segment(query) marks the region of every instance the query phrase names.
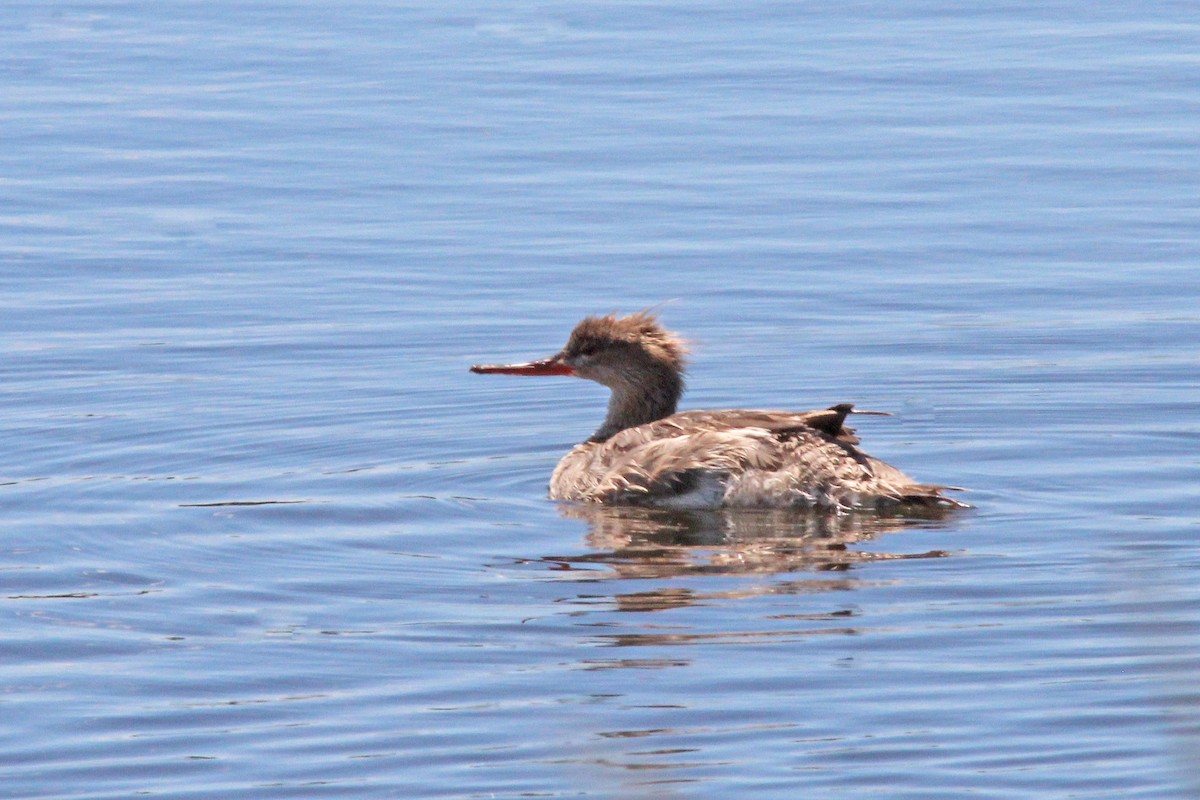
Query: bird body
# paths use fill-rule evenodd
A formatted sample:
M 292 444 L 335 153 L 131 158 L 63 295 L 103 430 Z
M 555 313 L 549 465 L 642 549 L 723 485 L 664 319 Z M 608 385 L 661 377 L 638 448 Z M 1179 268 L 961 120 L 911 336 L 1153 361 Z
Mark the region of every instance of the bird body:
M 849 403 L 807 412 L 760 410 L 675 411 L 682 390 L 686 343 L 661 327 L 651 314 L 589 317 L 576 326 L 564 350 L 547 359 L 523 364 L 473 366 L 472 372 L 526 375 L 572 375 L 598 381 L 612 390 L 606 419 L 594 435 L 568 452 L 551 474 L 549 496 L 557 500 L 680 508 L 810 508 L 842 510 L 909 504 L 928 505 L 962 505 L 942 494 L 948 487 L 919 484 L 898 469 L 861 451 L 852 429 L 844 425 L 847 415 L 855 412 Z

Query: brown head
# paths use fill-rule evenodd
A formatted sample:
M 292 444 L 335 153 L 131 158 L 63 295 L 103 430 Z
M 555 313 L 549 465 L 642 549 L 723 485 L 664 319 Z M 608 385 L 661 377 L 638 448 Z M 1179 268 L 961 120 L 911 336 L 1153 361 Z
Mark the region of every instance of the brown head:
M 621 317 L 613 315 L 586 318 L 574 328 L 565 347 L 549 358 L 523 364 L 471 366 L 471 371 L 479 374 L 570 375 L 596 381 L 612 389 L 607 420 L 592 440 L 602 440 L 625 428 L 653 421 L 672 414 L 682 393 L 687 348 L 684 340 L 660 326 L 656 318 L 647 311 Z

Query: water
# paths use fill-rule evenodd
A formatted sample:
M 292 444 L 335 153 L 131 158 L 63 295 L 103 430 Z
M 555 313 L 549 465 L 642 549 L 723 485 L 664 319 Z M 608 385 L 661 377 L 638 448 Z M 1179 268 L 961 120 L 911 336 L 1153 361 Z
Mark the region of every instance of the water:
M 407 798 L 1190 797 L 1197 795 L 1200 410 L 1199 26 L 1189 3 L 944 5 L 940 3 L 408 5 L 106 3 L 10 3 L 2 27 L 0 202 L 3 456 L 0 460 L 0 795 L 17 798 L 403 797 Z M 543 495 L 555 459 L 599 424 L 605 393 L 579 381 L 473 377 L 468 364 L 549 355 L 583 314 L 666 302 L 663 319 L 696 342 L 686 407 L 818 407 L 845 400 L 898 414 L 859 425 L 867 448 L 922 479 L 970 486 L 973 509 L 938 518 L 822 518 L 780 513 L 686 515 L 555 507 Z

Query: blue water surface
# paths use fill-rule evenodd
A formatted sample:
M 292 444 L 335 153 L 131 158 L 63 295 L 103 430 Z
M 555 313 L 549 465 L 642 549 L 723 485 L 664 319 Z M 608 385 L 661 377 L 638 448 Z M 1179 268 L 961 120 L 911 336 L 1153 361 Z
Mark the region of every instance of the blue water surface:
M 18 798 L 796 798 L 1189 798 L 1200 792 L 1200 625 L 1200 26 L 1191 3 L 670 3 L 10 3 L 0 27 L 0 275 L 0 796 Z M 844 401 L 895 414 L 859 423 L 865 449 L 926 481 L 967 486 L 972 509 L 947 515 L 818 517 L 782 512 L 672 514 L 553 505 L 544 492 L 556 459 L 600 423 L 606 391 L 580 381 L 475 377 L 467 365 L 550 355 L 584 314 L 651 308 L 694 343 L 685 407 L 817 408 Z

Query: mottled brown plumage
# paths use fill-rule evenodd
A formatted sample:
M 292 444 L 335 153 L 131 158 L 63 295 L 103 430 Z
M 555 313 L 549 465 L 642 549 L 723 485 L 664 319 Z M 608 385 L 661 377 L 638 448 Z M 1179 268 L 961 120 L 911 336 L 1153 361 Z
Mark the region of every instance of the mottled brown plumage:
M 683 340 L 662 328 L 651 314 L 644 312 L 627 316 L 588 317 L 576 326 L 563 350 L 548 359 L 525 364 L 473 366 L 473 372 L 532 375 L 574 375 L 607 385 L 612 391 L 605 421 L 592 437 L 570 451 L 560 462 L 550 479 L 550 496 L 555 499 L 614 504 L 693 508 L 732 507 L 803 507 L 841 510 L 907 503 L 961 505 L 941 493 L 948 487 L 919 484 L 895 468 L 862 452 L 852 430 L 843 424 L 853 408 L 849 403 L 807 412 L 746 410 L 675 412 L 682 391 L 687 347 Z

